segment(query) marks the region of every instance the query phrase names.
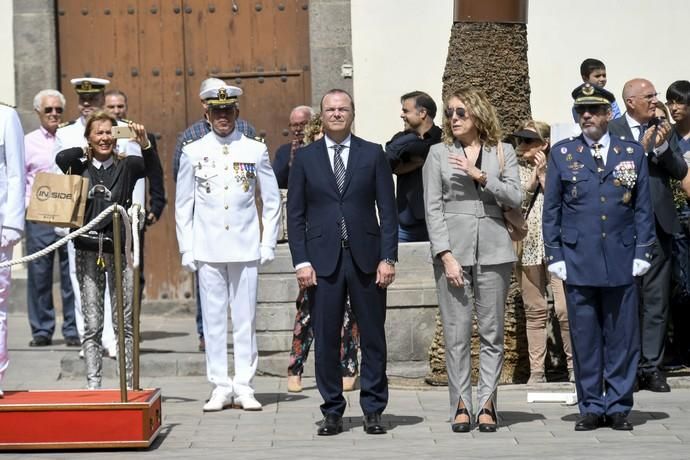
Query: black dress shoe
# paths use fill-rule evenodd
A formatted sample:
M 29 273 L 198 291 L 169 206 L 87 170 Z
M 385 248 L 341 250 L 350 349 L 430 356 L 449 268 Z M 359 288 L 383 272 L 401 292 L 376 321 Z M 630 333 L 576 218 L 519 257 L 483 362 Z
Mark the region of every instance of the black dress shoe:
M 336 414 L 327 414 L 321 422 L 317 432 L 318 436 L 329 436 L 338 434 L 343 431 L 343 426 L 342 417 Z
M 67 337 L 66 336 L 65 341 L 66 346 L 71 347 L 76 347 L 81 346 L 81 340 L 77 337 Z
M 604 426 L 605 422 L 604 417 L 596 414 L 591 413 L 587 413 L 579 419 L 576 423 L 575 427 L 575 431 L 589 431 L 594 430 L 602 426 Z
M 493 419 L 493 423 L 479 423 L 478 428 L 480 432 L 496 432 L 497 429 L 496 416 L 493 410 L 485 407 L 479 412 L 478 417 L 481 415 L 488 415 Z
M 469 420 L 469 413 L 467 409 L 463 407 L 464 408 L 457 408 L 454 419 L 451 425 L 452 432 L 461 433 L 470 432 L 471 428 L 471 424 Z M 467 415 L 468 418 L 468 422 L 455 422 L 455 421 L 459 415 Z
M 32 347 L 41 347 L 48 346 L 52 345 L 52 339 L 44 336 L 35 336 L 34 339 L 30 341 L 29 346 Z
M 374 413 L 376 414 L 371 414 L 365 415 L 363 419 L 363 423 L 364 431 L 368 434 L 375 435 L 382 434 L 386 434 L 387 431 L 381 422 L 381 414 Z
M 608 423 L 613 430 L 628 431 L 633 430 L 633 425 L 629 422 L 625 413 L 621 412 L 607 415 L 607 419 Z
M 639 375 L 639 388 L 648 390 L 654 392 L 670 392 L 671 390 L 665 378 L 661 372 L 656 370 L 651 372 L 646 372 Z

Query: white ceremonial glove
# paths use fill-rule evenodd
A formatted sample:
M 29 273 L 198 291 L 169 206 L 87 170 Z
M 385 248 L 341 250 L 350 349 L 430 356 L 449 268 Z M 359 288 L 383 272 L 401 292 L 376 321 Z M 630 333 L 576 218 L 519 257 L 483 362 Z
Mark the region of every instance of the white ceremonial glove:
M 54 227 L 54 232 L 57 236 L 62 238 L 63 237 L 67 236 L 70 232 L 70 229 L 68 228 L 58 227 Z
M 566 281 L 567 277 L 566 265 L 564 261 L 560 261 L 555 263 L 548 265 L 547 270 L 553 275 L 562 281 Z
M 14 229 L 10 228 L 3 228 L 0 238 L 0 246 L 4 248 L 7 247 L 11 247 L 18 243 L 22 237 L 22 233 Z
M 633 261 L 632 274 L 634 277 L 641 276 L 645 275 L 651 267 L 650 263 L 640 259 L 634 259 Z
M 263 265 L 267 265 L 272 262 L 275 258 L 275 256 L 274 249 L 270 247 L 261 245 L 263 246 L 260 246 L 260 265 L 265 266 Z
M 196 263 L 192 252 L 184 252 L 182 256 L 181 264 L 184 270 L 190 272 L 195 272 L 197 269 Z

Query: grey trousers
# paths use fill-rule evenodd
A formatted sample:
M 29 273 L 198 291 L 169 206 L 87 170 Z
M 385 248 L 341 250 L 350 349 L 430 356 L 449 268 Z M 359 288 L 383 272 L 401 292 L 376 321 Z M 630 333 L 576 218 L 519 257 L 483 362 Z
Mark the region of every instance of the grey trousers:
M 116 336 L 118 335 L 117 306 L 114 276 L 114 259 L 113 254 L 103 254 L 106 268 L 102 269 L 96 265 L 97 252 L 76 250 L 76 261 L 77 277 L 80 287 L 82 310 L 84 321 L 84 335 L 82 344 L 86 366 L 88 388 L 95 389 L 101 388 L 103 351 L 101 345 L 101 337 L 103 332 L 104 312 L 104 299 L 106 287 L 106 273 L 109 279 L 110 295 L 112 310 L 112 320 Z M 132 271 L 126 268 L 123 255 L 123 286 L 124 320 L 126 376 L 128 388 L 132 389 L 132 377 L 133 369 L 132 364 L 133 344 L 132 311 L 133 276 Z M 118 355 L 122 353 L 118 345 Z
M 480 342 L 480 361 L 479 380 L 477 388 L 478 409 L 482 409 L 490 398 L 497 412 L 497 385 L 501 374 L 504 357 L 504 313 L 513 262 L 495 265 L 471 266 L 463 266 L 464 287 L 457 288 L 449 285 L 442 265 L 433 264 L 446 347 L 446 363 L 448 376 L 450 404 L 450 417 L 453 421 L 459 401 L 462 400 L 470 414 L 474 414 L 472 399 L 471 372 L 471 347 L 473 312 L 476 312 Z

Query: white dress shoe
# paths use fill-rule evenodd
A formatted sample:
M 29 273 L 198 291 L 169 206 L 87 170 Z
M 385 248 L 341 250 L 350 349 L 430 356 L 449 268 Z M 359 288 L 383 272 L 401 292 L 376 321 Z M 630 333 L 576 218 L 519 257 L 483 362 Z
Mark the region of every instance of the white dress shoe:
M 228 390 L 220 387 L 216 387 L 213 391 L 211 396 L 209 400 L 204 404 L 203 409 L 204 412 L 219 411 L 232 406 L 233 402 L 233 394 L 232 390 Z
M 247 394 L 248 395 L 236 396 L 234 399 L 233 408 L 240 408 L 246 411 L 262 411 L 262 405 L 255 399 L 253 395 Z

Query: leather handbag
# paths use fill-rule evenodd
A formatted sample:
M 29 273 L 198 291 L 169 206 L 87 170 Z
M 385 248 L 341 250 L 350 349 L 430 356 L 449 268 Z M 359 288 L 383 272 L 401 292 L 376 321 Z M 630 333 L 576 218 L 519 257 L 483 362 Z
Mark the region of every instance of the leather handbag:
M 526 220 L 522 213 L 522 209 L 520 207 L 514 208 L 509 208 L 503 207 L 503 216 L 505 225 L 512 241 L 522 241 L 526 236 L 528 232 L 528 228 Z M 497 154 L 499 166 L 499 172 L 502 177 L 505 163 L 505 158 L 502 144 L 500 141 L 497 146 Z

